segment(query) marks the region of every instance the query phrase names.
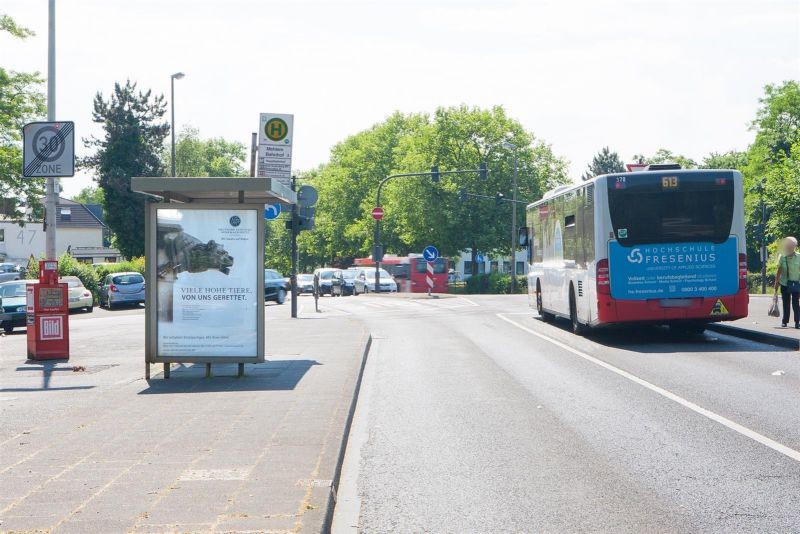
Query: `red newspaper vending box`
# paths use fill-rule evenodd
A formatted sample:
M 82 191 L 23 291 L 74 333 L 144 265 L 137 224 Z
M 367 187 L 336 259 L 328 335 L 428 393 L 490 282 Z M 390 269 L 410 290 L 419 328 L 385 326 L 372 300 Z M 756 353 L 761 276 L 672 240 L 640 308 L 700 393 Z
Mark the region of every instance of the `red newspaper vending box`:
M 68 299 L 67 284 L 58 282 L 58 261 L 39 261 L 39 284 L 28 284 L 26 290 L 26 314 L 28 357 L 34 360 L 59 359 L 69 359 Z

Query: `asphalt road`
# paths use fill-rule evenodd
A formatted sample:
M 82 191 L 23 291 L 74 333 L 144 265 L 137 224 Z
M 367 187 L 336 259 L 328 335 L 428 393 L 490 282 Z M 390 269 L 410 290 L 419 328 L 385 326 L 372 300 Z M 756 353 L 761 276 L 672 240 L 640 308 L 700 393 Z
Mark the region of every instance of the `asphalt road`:
M 403 532 L 599 531 L 604 532 L 799 532 L 800 523 L 800 354 L 713 333 L 684 339 L 658 327 L 602 332 L 583 339 L 568 333 L 566 323 L 545 324 L 528 311 L 525 297 L 481 297 L 417 300 L 373 295 L 321 300 L 324 313 L 354 315 L 365 322 L 375 338 L 365 372 L 338 493 L 334 531 Z

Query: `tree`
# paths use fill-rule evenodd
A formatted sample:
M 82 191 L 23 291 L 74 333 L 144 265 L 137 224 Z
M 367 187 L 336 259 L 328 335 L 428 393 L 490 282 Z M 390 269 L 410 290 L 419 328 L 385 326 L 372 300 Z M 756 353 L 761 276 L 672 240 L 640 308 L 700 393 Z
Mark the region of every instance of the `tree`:
M 0 213 L 19 220 L 24 216 L 24 207 L 40 208 L 40 199 L 43 195 L 45 180 L 41 178 L 23 178 L 21 173 L 22 165 L 22 129 L 24 124 L 40 118 L 46 113 L 45 98 L 40 89 L 43 80 L 38 72 L 30 73 L 11 71 L 0 67 Z M 17 25 L 13 19 L 6 15 L 0 15 L 0 32 L 4 31 L 16 38 L 23 39 L 34 34 L 31 30 Z
M 460 107 L 440 108 L 432 115 L 395 113 L 385 121 L 342 141 L 333 148 L 330 161 L 303 177 L 320 190 L 315 232 L 300 234 L 301 259 L 316 264 L 349 264 L 354 257 L 369 255 L 372 246 L 374 222 L 368 215 L 375 204 L 377 184 L 385 177 L 395 173 L 428 171 L 433 164 L 442 170 L 475 169 L 483 161 L 489 162 L 489 178 L 483 182 L 476 173 L 442 177 L 440 183 L 432 183 L 429 177 L 400 178 L 387 183 L 382 192 L 382 204 L 387 212 L 382 224 L 382 242 L 385 252 L 401 254 L 421 251 L 427 244 L 436 244 L 444 255 L 455 255 L 470 247 L 474 253 L 508 252 L 511 211 L 508 202 L 497 208 L 493 201 L 473 200 L 463 203 L 458 200 L 458 190 L 463 187 L 474 193 L 494 196 L 497 191 L 510 198 L 513 169 L 513 152 L 503 148 L 502 143 L 510 135 L 510 141 L 519 147 L 518 197 L 523 200 L 536 200 L 549 188 L 566 181 L 566 162 L 554 156 L 549 146 L 526 131 L 500 107 L 485 109 Z M 524 210 L 518 210 L 519 224 L 524 220 Z
M 114 92 L 107 101 L 99 91 L 94 100 L 93 121 L 102 125 L 106 135 L 101 139 L 93 138 L 84 140 L 85 146 L 96 148 L 96 153 L 82 160 L 82 166 L 95 172 L 97 181 L 104 195 L 107 218 L 106 223 L 115 235 L 115 243 L 123 255 L 129 258 L 144 255 L 144 206 L 147 198 L 130 190 L 132 176 L 162 176 L 165 169 L 160 158 L 164 140 L 169 132 L 169 124 L 161 122 L 167 107 L 162 95 L 153 96 L 150 91 L 137 91 L 136 84 L 129 80 L 123 85 L 115 83 Z
M 730 169 L 742 171 L 746 166 L 748 161 L 747 152 L 732 150 L 724 153 L 719 153 L 713 152 L 704 158 L 700 168 L 707 169 Z
M 245 145 L 239 142 L 233 142 L 220 138 L 200 139 L 198 129 L 186 126 L 180 133 L 176 142 L 176 176 L 183 176 L 206 177 L 210 176 L 221 177 L 246 176 L 245 163 L 246 149 Z M 162 163 L 165 169 L 170 167 L 171 148 L 167 147 L 162 154 Z
M 80 192 L 72 197 L 72 200 L 84 204 L 91 204 L 104 205 L 104 198 L 103 191 L 101 188 L 94 186 L 88 186 L 83 188 Z
M 744 169 L 745 211 L 748 240 L 748 267 L 754 270 L 760 263 L 757 244 L 760 240 L 759 232 L 761 217 L 759 185 L 764 182 L 764 198 L 767 206 L 768 220 L 766 229 L 768 240 L 775 240 L 788 235 L 796 235 L 798 231 L 800 187 L 798 187 L 798 164 L 800 145 L 800 81 L 786 81 L 780 84 L 767 85 L 764 89 L 764 96 L 759 99 L 760 106 L 750 127 L 756 132 L 754 141 L 747 153 L 747 164 Z
M 586 172 L 582 176 L 583 181 L 588 180 L 596 176 L 607 174 L 625 172 L 625 166 L 617 153 L 610 150 L 609 147 L 604 147 L 598 154 L 594 156 L 592 163 L 589 164 Z
M 697 168 L 697 163 L 692 159 L 682 155 L 674 153 L 667 149 L 659 148 L 654 155 L 646 158 L 642 161 L 641 156 L 634 156 L 638 163 L 654 164 L 677 163 L 684 169 L 690 169 Z

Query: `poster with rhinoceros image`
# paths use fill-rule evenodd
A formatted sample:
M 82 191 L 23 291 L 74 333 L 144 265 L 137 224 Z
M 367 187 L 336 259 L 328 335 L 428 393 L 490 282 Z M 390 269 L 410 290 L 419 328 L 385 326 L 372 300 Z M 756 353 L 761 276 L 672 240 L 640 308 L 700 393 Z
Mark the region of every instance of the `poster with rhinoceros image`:
M 257 290 L 258 284 L 257 267 L 263 263 L 258 260 L 257 212 L 253 210 L 197 209 L 170 208 L 158 208 L 156 216 L 157 288 L 156 294 L 158 354 L 162 357 L 249 357 L 257 354 L 257 306 L 263 305 Z

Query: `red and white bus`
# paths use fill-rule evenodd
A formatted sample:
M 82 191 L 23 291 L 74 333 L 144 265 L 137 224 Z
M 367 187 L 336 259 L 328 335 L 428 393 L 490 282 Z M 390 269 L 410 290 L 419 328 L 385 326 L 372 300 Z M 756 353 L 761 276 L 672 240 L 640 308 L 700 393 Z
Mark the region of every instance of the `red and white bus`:
M 385 254 L 380 265 L 395 278 L 398 286 L 398 291 L 405 292 L 424 293 L 428 292 L 429 287 L 427 283 L 427 263 L 421 254 L 410 254 L 406 256 L 400 256 Z M 432 278 L 434 282 L 432 293 L 448 293 L 448 258 L 439 258 L 433 262 L 433 273 Z M 357 258 L 354 262 L 355 266 L 374 268 L 375 264 L 372 258 Z
M 640 323 L 663 324 L 689 332 L 701 333 L 709 322 L 734 320 L 747 316 L 748 304 L 742 176 L 734 170 L 682 170 L 676 165 L 653 165 L 643 171 L 603 175 L 580 184 L 558 187 L 527 207 L 527 230 L 529 249 L 529 302 L 546 322 L 558 315 L 570 319 L 575 332 L 580 333 L 591 327 L 617 323 Z

